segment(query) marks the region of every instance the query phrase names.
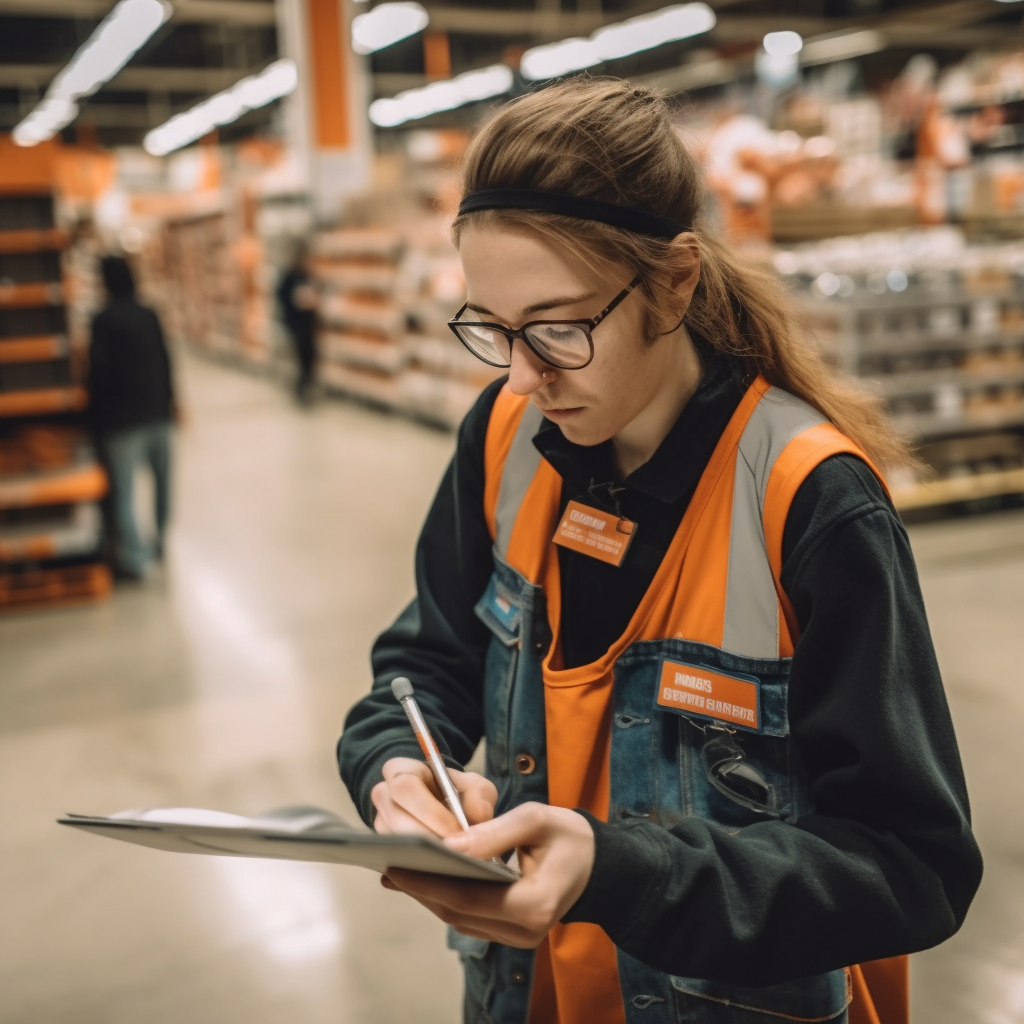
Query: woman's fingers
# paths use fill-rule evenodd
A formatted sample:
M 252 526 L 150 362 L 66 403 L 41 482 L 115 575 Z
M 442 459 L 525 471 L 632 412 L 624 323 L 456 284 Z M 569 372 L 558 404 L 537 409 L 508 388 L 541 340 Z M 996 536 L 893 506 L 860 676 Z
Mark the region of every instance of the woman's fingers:
M 377 812 L 374 822 L 374 830 L 381 834 L 435 834 L 421 820 L 410 814 L 392 799 L 389 784 L 382 782 L 377 784 L 371 792 L 371 799 Z
M 441 798 L 429 767 L 423 762 L 410 758 L 394 758 L 385 763 L 382 772 L 384 780 L 372 790 L 372 798 L 382 824 L 393 832 L 429 834 L 442 837 L 461 831 L 461 826 Z M 494 785 L 481 776 L 449 769 L 449 774 L 455 786 L 468 819 L 472 822 L 487 820 L 492 817 L 497 795 Z
M 466 817 L 472 823 L 487 821 L 493 818 L 497 797 L 497 790 L 493 783 L 478 774 L 460 772 L 449 768 L 449 774 L 459 794 Z
M 450 925 L 462 934 L 489 941 L 494 941 L 520 948 L 535 948 L 544 936 L 507 920 L 486 917 L 466 910 L 457 910 L 429 896 L 404 887 L 417 873 L 393 872 L 385 877 L 385 887 L 406 893 L 445 923 Z M 398 884 L 392 874 L 401 879 L 402 884 Z
M 446 844 L 461 853 L 485 860 L 515 848 L 530 847 L 543 841 L 548 832 L 549 825 L 547 812 L 551 809 L 537 803 L 528 803 L 519 806 L 500 816 L 472 826 L 470 830 L 451 835 L 446 840 Z
M 442 837 L 461 832 L 461 826 L 441 798 L 428 764 L 411 758 L 398 757 L 385 762 L 382 772 L 385 781 L 373 789 L 373 801 L 382 824 L 394 832 L 426 833 Z M 458 793 L 468 820 L 472 822 L 486 821 L 493 817 L 498 792 L 490 781 L 478 775 L 449 769 L 449 774 Z
M 413 897 L 443 921 L 466 933 L 524 948 L 534 948 L 583 893 L 593 867 L 594 835 L 587 818 L 573 811 L 540 804 L 524 804 L 495 819 L 476 824 L 467 831 L 448 837 L 445 841 L 451 848 L 478 858 L 489 858 L 514 847 L 519 850 L 523 873 L 521 879 L 508 885 L 471 881 L 430 874 L 393 869 L 387 873 L 391 882 Z

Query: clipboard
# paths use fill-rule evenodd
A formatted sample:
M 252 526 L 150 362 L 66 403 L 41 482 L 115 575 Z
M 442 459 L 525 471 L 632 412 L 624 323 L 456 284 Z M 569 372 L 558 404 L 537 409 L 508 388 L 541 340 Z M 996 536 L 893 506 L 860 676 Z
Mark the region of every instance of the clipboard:
M 125 811 L 109 816 L 69 814 L 56 820 L 58 824 L 108 838 L 170 852 L 219 856 L 251 857 L 352 865 L 383 873 L 392 867 L 464 879 L 506 884 L 518 880 L 519 874 L 514 868 L 460 854 L 433 837 L 414 835 L 382 835 L 353 828 L 332 814 L 317 808 L 284 808 L 253 819 L 194 807 Z

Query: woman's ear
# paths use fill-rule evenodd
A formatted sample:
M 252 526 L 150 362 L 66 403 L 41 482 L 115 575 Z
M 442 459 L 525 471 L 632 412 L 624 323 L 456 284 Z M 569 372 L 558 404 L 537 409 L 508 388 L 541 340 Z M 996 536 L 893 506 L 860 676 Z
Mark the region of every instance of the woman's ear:
M 700 274 L 700 259 L 698 247 L 692 233 L 688 232 L 677 236 L 672 241 L 670 251 L 670 264 L 671 290 L 681 297 L 688 306 L 698 282 Z

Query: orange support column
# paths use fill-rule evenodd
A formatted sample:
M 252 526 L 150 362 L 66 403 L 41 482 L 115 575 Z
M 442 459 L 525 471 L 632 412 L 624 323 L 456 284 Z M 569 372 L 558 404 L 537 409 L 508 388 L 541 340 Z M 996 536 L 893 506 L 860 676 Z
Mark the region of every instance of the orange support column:
M 285 117 L 285 132 L 290 152 L 300 167 L 312 197 L 316 219 L 322 223 L 338 220 L 346 196 L 364 188 L 369 180 L 371 160 L 365 59 L 354 53 L 350 44 L 349 0 L 278 0 L 277 11 L 281 54 L 295 60 L 299 70 L 299 86 L 288 102 Z
M 449 38 L 447 32 L 425 32 L 423 41 L 424 51 L 424 66 L 426 77 L 432 79 L 446 79 L 451 77 L 451 62 Z
M 311 62 L 311 77 L 314 117 L 314 142 L 318 149 L 347 149 L 351 144 L 349 116 L 347 108 L 348 92 L 346 77 L 346 64 L 350 54 L 348 29 L 339 0 L 307 0 L 308 43 Z

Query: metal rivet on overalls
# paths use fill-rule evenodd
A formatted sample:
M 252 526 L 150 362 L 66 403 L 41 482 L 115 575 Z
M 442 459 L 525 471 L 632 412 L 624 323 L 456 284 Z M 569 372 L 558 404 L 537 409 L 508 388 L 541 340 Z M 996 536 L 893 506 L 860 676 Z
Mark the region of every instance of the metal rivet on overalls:
M 525 775 L 530 775 L 536 770 L 536 761 L 534 757 L 526 753 L 521 753 L 516 756 L 515 761 L 516 768 L 519 773 Z
M 526 980 L 526 974 L 522 971 L 517 970 L 512 973 L 511 978 L 512 982 L 518 985 L 524 984 Z

